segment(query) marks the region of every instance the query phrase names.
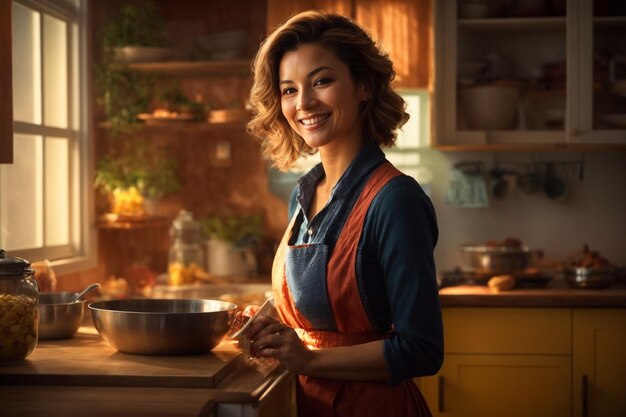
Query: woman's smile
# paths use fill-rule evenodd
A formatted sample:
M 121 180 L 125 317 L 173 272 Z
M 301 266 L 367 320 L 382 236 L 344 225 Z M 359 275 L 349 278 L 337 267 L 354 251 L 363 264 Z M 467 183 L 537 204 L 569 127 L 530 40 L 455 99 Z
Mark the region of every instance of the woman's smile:
M 300 119 L 300 123 L 308 130 L 312 130 L 316 129 L 321 125 L 328 120 L 331 115 L 329 112 L 324 114 L 316 115 L 305 117 Z

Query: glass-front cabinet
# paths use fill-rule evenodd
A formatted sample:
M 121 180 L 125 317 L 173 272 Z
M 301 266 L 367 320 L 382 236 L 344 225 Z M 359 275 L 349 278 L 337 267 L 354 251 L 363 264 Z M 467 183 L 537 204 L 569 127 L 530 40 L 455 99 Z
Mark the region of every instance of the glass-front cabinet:
M 626 2 L 621 0 L 476 0 L 449 0 L 435 3 L 435 52 L 436 70 L 434 102 L 435 133 L 433 143 L 436 148 L 455 150 L 499 150 L 604 149 L 612 147 L 626 148 L 626 24 Z

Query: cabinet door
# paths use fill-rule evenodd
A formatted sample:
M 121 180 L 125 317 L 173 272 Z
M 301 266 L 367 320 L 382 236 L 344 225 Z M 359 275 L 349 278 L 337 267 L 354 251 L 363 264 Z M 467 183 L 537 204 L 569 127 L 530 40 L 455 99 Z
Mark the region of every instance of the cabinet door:
M 573 321 L 573 408 L 575 417 L 623 417 L 626 412 L 626 309 L 574 309 Z
M 422 378 L 422 389 L 434 416 L 483 417 L 548 417 L 571 416 L 571 362 L 569 356 L 525 355 L 463 355 L 451 354 L 446 356 L 443 367 L 436 377 Z
M 580 50 L 579 57 L 580 97 L 580 116 L 573 121 L 577 124 L 573 139 L 588 143 L 626 143 L 626 42 L 626 6 L 623 1 L 580 1 L 578 19 Z
M 533 146 L 538 149 L 568 142 L 567 125 L 571 110 L 569 102 L 576 92 L 575 70 L 570 59 L 574 43 L 569 41 L 574 0 L 566 1 L 561 8 L 551 7 L 545 2 L 531 10 L 524 9 L 521 2 L 509 2 L 502 0 L 470 2 L 451 0 L 436 2 L 435 63 L 437 69 L 435 91 L 437 128 L 436 133 L 436 145 L 442 148 L 449 146 L 465 147 L 469 150 L 518 149 L 520 145 Z

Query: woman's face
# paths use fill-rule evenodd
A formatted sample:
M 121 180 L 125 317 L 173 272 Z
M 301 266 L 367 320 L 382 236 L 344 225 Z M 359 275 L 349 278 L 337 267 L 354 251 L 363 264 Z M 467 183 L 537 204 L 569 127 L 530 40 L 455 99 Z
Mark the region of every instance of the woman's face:
M 367 98 L 367 93 L 363 85 L 356 85 L 351 76 L 348 66 L 338 59 L 333 52 L 317 44 L 304 44 L 296 50 L 285 53 L 279 65 L 279 86 L 282 112 L 293 130 L 312 148 L 319 148 L 332 143 L 335 145 L 348 142 L 353 144 L 362 141 L 362 129 L 360 115 L 360 103 Z

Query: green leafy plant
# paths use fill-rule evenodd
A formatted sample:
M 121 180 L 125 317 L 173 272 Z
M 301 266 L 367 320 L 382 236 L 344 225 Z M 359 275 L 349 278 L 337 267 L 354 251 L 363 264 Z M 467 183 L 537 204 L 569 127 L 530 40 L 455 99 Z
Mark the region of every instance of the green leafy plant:
M 155 4 L 150 1 L 143 1 L 135 4 L 127 4 L 123 6 L 118 14 L 112 18 L 110 22 L 103 30 L 102 35 L 105 50 L 117 47 L 130 46 L 159 47 L 167 45 L 168 39 L 164 23 Z
M 115 136 L 119 133 L 130 132 L 136 129 L 141 125 L 137 118 L 138 114 L 146 111 L 152 99 L 156 79 L 156 75 L 142 74 L 136 73 L 122 69 L 115 63 L 115 49 L 124 46 L 136 46 L 157 47 L 167 45 L 167 39 L 164 24 L 154 3 L 146 1 L 135 4 L 128 4 L 122 7 L 118 15 L 114 16 L 101 33 L 103 45 L 103 62 L 95 67 L 95 80 L 100 93 L 100 101 L 107 115 L 110 132 Z
M 241 247 L 253 245 L 259 241 L 262 233 L 262 218 L 258 213 L 253 215 L 246 215 L 238 216 L 234 215 L 224 216 L 207 216 L 201 219 L 203 230 L 207 238 L 214 238 L 230 242 L 235 246 Z
M 96 168 L 94 184 L 105 192 L 111 193 L 116 189 L 124 189 L 135 187 L 147 198 L 160 198 L 168 194 L 178 191 L 180 187 L 180 182 L 176 172 L 176 162 L 165 155 L 165 151 L 156 151 L 152 149 L 148 152 L 147 148 L 142 142 L 137 142 L 132 146 L 128 144 L 117 152 L 112 152 L 100 160 Z

